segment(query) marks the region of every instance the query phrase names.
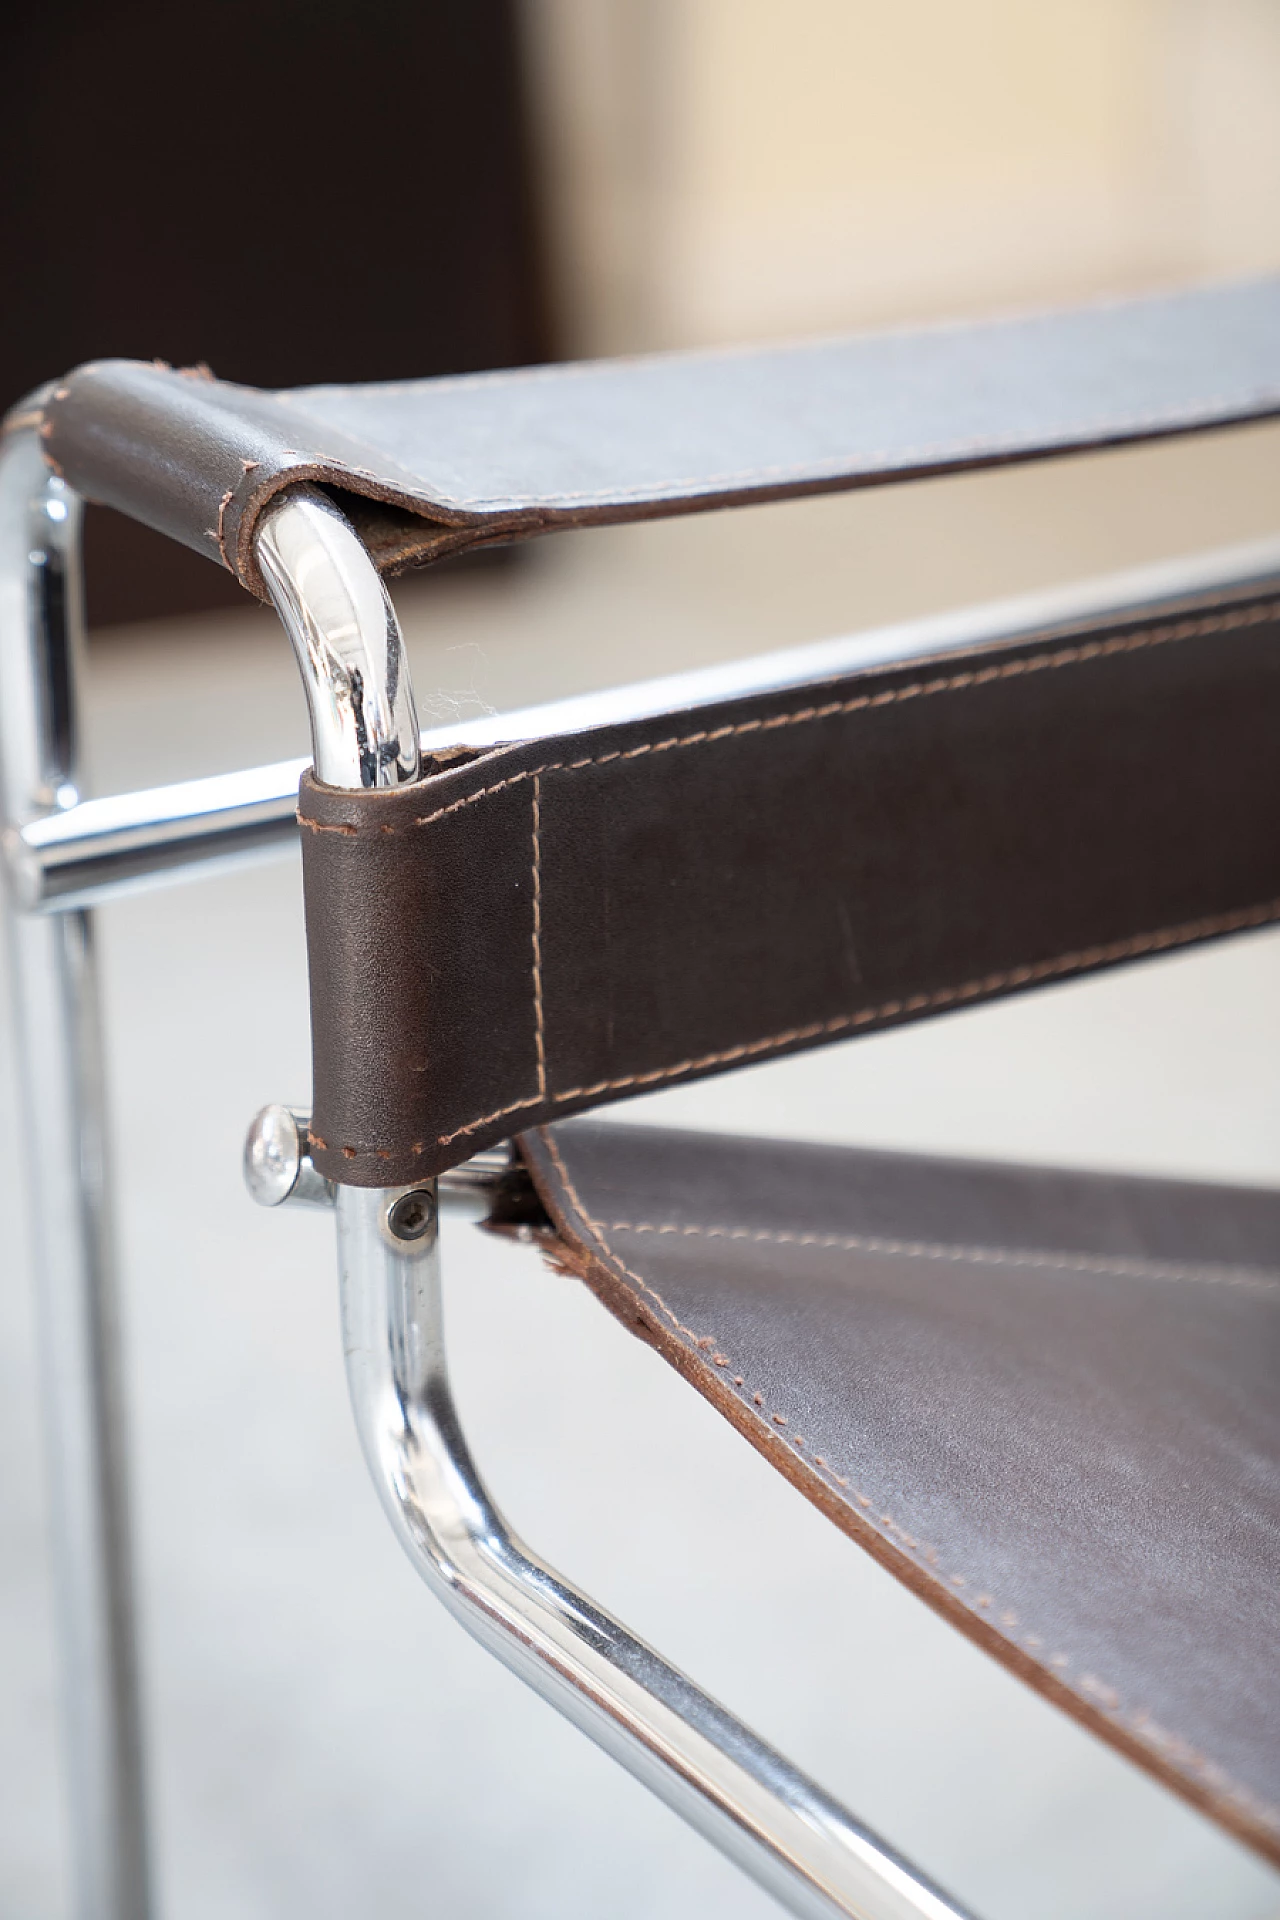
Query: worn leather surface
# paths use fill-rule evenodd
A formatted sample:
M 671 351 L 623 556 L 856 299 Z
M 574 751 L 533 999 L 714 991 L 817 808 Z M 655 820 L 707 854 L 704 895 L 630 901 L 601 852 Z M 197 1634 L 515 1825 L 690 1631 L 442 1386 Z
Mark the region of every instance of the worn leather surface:
M 305 779 L 300 804 L 311 978 L 316 1156 L 326 1175 L 353 1184 L 384 1185 L 430 1174 L 530 1125 L 651 1088 L 918 1018 L 1275 919 L 1280 913 L 1280 603 L 1247 597 L 856 673 L 831 681 L 488 752 L 396 793 L 343 794 Z
M 108 361 L 83 366 L 12 416 L 40 422 L 49 458 L 85 496 L 117 508 L 230 567 L 253 591 L 262 591 L 251 548 L 258 517 L 272 495 L 293 481 L 315 480 L 339 487 L 380 565 L 391 569 L 472 545 L 567 526 L 680 512 L 1013 461 L 1253 419 L 1280 411 L 1280 278 L 993 323 L 933 327 L 776 348 L 670 355 L 432 380 L 264 392 L 142 362 Z
M 520 1146 L 557 1231 L 552 1256 L 581 1275 L 622 1322 L 652 1344 L 818 1506 L 916 1592 L 1019 1675 L 1277 1862 L 1280 1848 L 1280 1193 L 928 1159 L 576 1121 L 524 1136 Z

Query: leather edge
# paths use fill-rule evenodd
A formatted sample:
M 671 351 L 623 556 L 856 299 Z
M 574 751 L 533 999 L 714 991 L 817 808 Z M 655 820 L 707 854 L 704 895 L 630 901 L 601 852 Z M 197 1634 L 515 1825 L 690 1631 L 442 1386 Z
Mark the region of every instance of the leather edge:
M 716 1409 L 804 1497 L 911 1592 L 1023 1682 L 1275 1866 L 1280 1867 L 1280 1811 L 1263 1808 L 1229 1782 L 1196 1778 L 1194 1771 L 1179 1770 L 1174 1756 L 1181 1746 L 1176 1735 L 1166 1733 L 1164 1750 L 1120 1715 L 1085 1695 L 1010 1641 L 900 1545 L 852 1509 L 766 1418 L 734 1393 L 701 1348 L 712 1349 L 715 1342 L 695 1343 L 664 1323 L 661 1312 L 639 1300 L 633 1277 L 595 1232 L 553 1138 L 553 1128 L 543 1125 L 517 1138 L 516 1148 L 553 1226 L 534 1236 L 550 1265 L 580 1280 L 628 1331 L 648 1344 Z M 1198 1758 L 1181 1747 L 1185 1760 Z

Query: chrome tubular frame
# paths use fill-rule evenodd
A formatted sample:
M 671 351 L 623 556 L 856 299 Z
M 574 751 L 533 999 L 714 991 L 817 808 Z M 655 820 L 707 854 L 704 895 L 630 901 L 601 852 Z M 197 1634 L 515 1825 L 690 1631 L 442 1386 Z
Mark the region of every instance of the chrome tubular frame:
M 281 495 L 263 517 L 255 538 L 255 555 L 274 604 L 292 644 L 307 696 L 316 777 L 327 785 L 365 789 L 396 787 L 417 780 L 422 765 L 412 687 L 398 622 L 382 580 L 349 521 L 316 487 L 298 486 Z
M 477 1639 L 794 1913 L 814 1920 L 853 1915 L 862 1920 L 958 1920 L 961 1911 L 820 1789 L 595 1603 L 528 1551 L 508 1527 L 477 1474 L 458 1421 L 446 1371 L 435 1211 L 426 1189 L 371 1190 L 344 1187 L 336 1197 L 344 1347 L 353 1409 L 367 1463 L 397 1537 L 428 1585 Z M 410 1240 L 395 1236 L 393 1209 L 410 1197 L 429 1226 Z
M 36 1270 L 41 1394 L 51 1499 L 64 1735 L 74 1853 L 74 1901 L 78 1920 L 146 1920 L 149 1908 L 141 1729 L 133 1617 L 125 1437 L 105 1169 L 105 1119 L 91 915 L 86 909 L 37 918 L 15 910 L 7 914 L 15 1049 L 19 1070 L 32 1251 Z M 72 810 L 78 804 L 74 685 L 80 639 L 79 501 L 47 468 L 34 433 L 15 433 L 0 452 L 0 791 L 6 835 Z
M 1005 641 L 1097 616 L 1115 618 L 1216 591 L 1275 591 L 1280 585 L 1280 541 L 1272 539 L 1017 598 L 659 679 L 432 728 L 420 737 L 423 752 L 462 746 L 482 750 L 510 740 L 530 741 L 820 680 L 838 674 Z M 309 762 L 292 761 L 67 805 L 40 813 L 8 835 L 5 850 L 14 895 L 27 910 L 66 912 L 141 885 L 164 884 L 284 851 L 296 841 L 297 782 Z M 326 711 L 351 707 L 358 689 L 326 695 Z M 291 635 L 303 658 L 314 641 L 291 625 Z M 353 559 L 360 545 L 348 528 L 347 559 Z M 400 737 L 405 723 L 396 719 L 390 730 Z M 382 615 L 374 612 L 371 625 L 377 634 Z
M 17 432 L 0 453 L 0 776 L 18 1052 L 39 1287 L 43 1398 L 51 1467 L 78 1920 L 147 1920 L 149 1905 L 123 1435 L 104 1172 L 104 1117 L 89 903 L 120 888 L 246 857 L 291 839 L 299 762 L 98 801 L 80 799 L 76 785 L 73 670 L 79 637 L 78 500 L 45 465 L 35 436 Z M 961 1911 L 743 1726 L 520 1545 L 485 1492 L 460 1431 L 445 1372 L 433 1188 L 332 1191 L 306 1161 L 304 1125 L 270 1108 L 251 1135 L 250 1186 L 268 1204 L 301 1199 L 336 1205 L 348 1379 L 362 1446 L 392 1524 L 419 1572 L 472 1633 L 798 1914 L 881 1920 L 955 1920 Z M 355 532 L 325 494 L 297 487 L 265 514 L 256 554 L 303 673 L 318 776 L 335 787 L 389 787 L 419 778 L 421 763 L 411 684 L 390 602 Z M 490 746 L 974 644 L 1210 590 L 1277 583 L 1280 546 L 1270 543 L 1076 589 L 489 720 L 434 731 L 421 744 Z M 472 1207 L 495 1173 L 478 1161 L 441 1184 Z
M 363 1450 L 385 1510 L 417 1571 L 477 1638 L 791 1909 L 809 1920 L 957 1920 L 960 1911 L 807 1779 L 595 1604 L 526 1550 L 507 1527 L 475 1470 L 454 1410 L 445 1363 L 438 1256 L 436 1183 L 407 1188 L 335 1190 L 343 1332 L 350 1395 Z M 400 784 L 417 777 L 416 757 L 404 750 L 413 702 L 395 621 L 372 564 L 328 501 L 288 495 L 269 515 L 257 543 L 263 574 L 295 648 L 309 705 L 318 776 L 328 785 L 359 789 Z M 292 1192 L 313 1200 L 296 1129 L 281 1109 L 267 1109 L 254 1125 L 245 1159 L 251 1185 L 270 1205 Z

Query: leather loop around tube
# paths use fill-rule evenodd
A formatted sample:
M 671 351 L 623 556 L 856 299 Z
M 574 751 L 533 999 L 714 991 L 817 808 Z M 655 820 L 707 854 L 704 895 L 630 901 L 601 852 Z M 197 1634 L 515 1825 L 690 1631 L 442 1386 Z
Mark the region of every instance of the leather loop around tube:
M 329 1177 L 384 1186 L 428 1175 L 531 1125 L 649 1089 L 900 1023 L 1280 918 L 1280 602 L 1251 596 L 856 673 L 825 682 L 486 753 L 396 793 L 345 794 L 304 780 L 301 807 L 312 1003 L 316 1160 Z
M 651 1343 L 822 1511 L 928 1602 L 1024 1679 L 1280 1865 L 1280 1194 L 575 1122 L 523 1137 L 520 1145 L 557 1230 L 551 1257 L 578 1272 L 625 1325 Z
M 988 323 L 942 326 L 769 348 L 671 355 L 401 383 L 264 392 L 146 363 L 113 360 L 83 366 L 11 417 L 39 423 L 49 459 L 80 493 L 121 510 L 231 568 L 250 589 L 261 592 L 252 539 L 262 507 L 285 485 L 311 479 L 339 489 L 379 565 L 390 570 L 479 543 L 523 537 L 552 528 L 649 517 L 1029 459 L 1261 418 L 1280 411 L 1280 279 Z

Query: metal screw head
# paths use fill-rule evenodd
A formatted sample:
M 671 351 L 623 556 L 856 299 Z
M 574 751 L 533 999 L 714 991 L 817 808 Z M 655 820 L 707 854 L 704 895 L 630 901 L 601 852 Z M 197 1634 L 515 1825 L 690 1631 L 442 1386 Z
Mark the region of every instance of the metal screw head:
M 251 1124 L 244 1148 L 243 1165 L 245 1183 L 252 1198 L 260 1205 L 275 1207 L 285 1202 L 332 1207 L 336 1190 L 313 1164 L 307 1111 L 275 1103 L 262 1109 Z
M 273 1104 L 262 1109 L 251 1124 L 245 1144 L 243 1162 L 245 1184 L 252 1198 L 260 1205 L 276 1206 L 288 1199 L 297 1182 L 304 1151 L 304 1144 L 295 1115 L 286 1105 Z
M 420 1240 L 432 1231 L 436 1218 L 436 1202 L 434 1194 L 427 1188 L 418 1188 L 402 1194 L 389 1207 L 386 1218 L 388 1230 L 396 1240 L 408 1242 Z

